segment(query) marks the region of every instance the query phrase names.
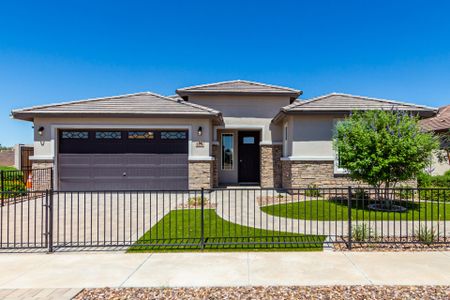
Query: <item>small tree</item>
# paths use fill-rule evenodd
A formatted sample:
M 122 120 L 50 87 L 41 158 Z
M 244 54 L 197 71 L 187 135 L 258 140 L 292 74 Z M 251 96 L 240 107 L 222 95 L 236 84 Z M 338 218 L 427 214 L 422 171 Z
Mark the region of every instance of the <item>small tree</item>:
M 338 154 L 340 167 L 344 168 L 349 171 L 349 175 L 353 179 L 362 181 L 376 187 L 378 195 L 381 187 L 394 187 L 399 182 L 412 179 L 427 166 L 431 158 L 433 151 L 438 149 L 439 145 L 438 139 L 432 134 L 424 132 L 419 128 L 418 117 L 410 115 L 404 112 L 394 110 L 386 111 L 374 111 L 356 112 L 352 114 L 343 121 L 338 123 L 335 134 L 334 147 Z M 385 199 L 388 199 L 388 189 L 385 189 Z

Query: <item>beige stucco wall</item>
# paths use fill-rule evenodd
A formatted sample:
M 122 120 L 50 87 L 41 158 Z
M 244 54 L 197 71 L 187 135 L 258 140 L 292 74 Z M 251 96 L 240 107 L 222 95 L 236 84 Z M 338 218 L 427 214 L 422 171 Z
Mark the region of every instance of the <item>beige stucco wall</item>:
M 292 148 L 288 150 L 291 157 L 301 159 L 311 159 L 334 160 L 335 154 L 332 143 L 334 127 L 337 120 L 341 119 L 343 116 L 335 115 L 296 115 L 288 117 L 289 131 L 289 138 L 292 143 L 287 143 L 292 145 Z
M 204 159 L 210 157 L 211 146 L 210 141 L 212 137 L 211 122 L 209 119 L 192 119 L 170 118 L 35 118 L 34 125 L 34 157 L 37 159 L 53 159 L 56 152 L 56 148 L 57 128 L 140 128 L 144 129 L 159 128 L 176 128 L 189 129 L 190 135 L 189 155 L 190 159 Z M 42 136 L 38 135 L 37 131 L 40 126 L 44 127 L 44 132 Z M 203 132 L 202 136 L 198 136 L 198 127 L 201 126 Z M 204 144 L 201 148 L 198 144 L 199 140 Z
M 262 130 L 262 142 L 282 142 L 282 126 L 271 124 L 271 121 L 280 110 L 280 108 L 290 103 L 290 98 L 286 96 L 268 96 L 246 95 L 190 95 L 188 101 L 213 108 L 222 112 L 225 124 L 225 128 L 242 129 L 249 129 Z

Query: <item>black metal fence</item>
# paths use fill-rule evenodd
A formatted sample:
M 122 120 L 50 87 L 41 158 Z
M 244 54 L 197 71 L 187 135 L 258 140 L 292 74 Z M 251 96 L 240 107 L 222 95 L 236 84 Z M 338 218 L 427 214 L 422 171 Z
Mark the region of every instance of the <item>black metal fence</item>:
M 53 188 L 53 169 L 51 168 L 39 169 L 25 168 L 21 170 L 0 170 L 0 192 L 12 192 L 20 193 L 28 191 L 42 191 Z M 6 199 L 6 193 L 3 196 L 2 200 Z
M 50 251 L 69 249 L 126 249 L 130 251 L 204 249 L 268 249 L 281 250 L 285 249 L 320 250 L 326 244 L 341 244 L 351 248 L 355 243 L 392 244 L 450 245 L 450 189 L 412 189 L 408 188 L 381 190 L 369 188 L 359 189 L 348 188 L 268 189 L 252 188 L 173 191 L 104 191 L 74 192 L 48 190 L 43 192 L 3 192 L 2 195 L 9 199 L 0 209 L 0 249 L 43 249 Z

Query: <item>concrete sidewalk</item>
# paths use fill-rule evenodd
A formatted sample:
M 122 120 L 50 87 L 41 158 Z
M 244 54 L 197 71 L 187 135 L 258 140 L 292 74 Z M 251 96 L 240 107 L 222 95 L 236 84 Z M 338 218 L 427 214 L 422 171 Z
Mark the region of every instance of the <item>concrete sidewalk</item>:
M 97 287 L 164 287 L 193 286 L 301 285 L 357 285 L 364 284 L 387 285 L 450 285 L 450 252 L 289 252 L 190 253 L 126 254 L 122 253 L 102 253 L 9 254 L 0 254 L 0 289 L 49 288 L 63 288 L 67 289 Z

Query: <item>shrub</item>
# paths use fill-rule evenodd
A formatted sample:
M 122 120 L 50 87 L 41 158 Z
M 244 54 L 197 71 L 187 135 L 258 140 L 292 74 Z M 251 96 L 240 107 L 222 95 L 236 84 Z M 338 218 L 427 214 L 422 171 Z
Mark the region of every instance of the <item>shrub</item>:
M 437 189 L 419 189 L 419 199 L 422 200 L 438 201 L 441 202 L 446 201 L 446 202 L 450 201 L 450 190 L 448 189 L 443 189 L 438 187 Z
M 188 205 L 191 206 L 201 206 L 202 200 L 201 201 L 201 196 L 195 196 L 197 197 L 192 197 L 188 198 Z M 208 200 L 205 196 L 204 201 L 204 205 L 206 205 L 208 201 Z
M 4 184 L 3 190 L 6 191 L 22 192 L 26 191 L 26 185 L 21 181 L 5 181 Z
M 407 186 L 400 186 L 399 188 L 395 190 L 396 196 L 401 199 L 410 199 L 412 198 L 414 194 L 414 190 L 411 187 Z
M 438 239 L 438 234 L 437 234 L 435 229 L 429 229 L 428 226 L 424 226 L 416 230 L 415 234 L 419 241 L 424 243 L 428 245 L 432 244 L 432 243 Z
M 357 188 L 353 190 L 352 191 L 352 195 L 351 195 L 353 199 L 360 200 L 369 200 L 370 198 L 370 197 L 369 193 L 362 188 Z
M 352 237 L 354 241 L 361 242 L 368 240 L 372 235 L 372 229 L 366 224 L 357 224 L 359 225 L 355 225 L 352 229 Z
M 308 185 L 307 189 L 305 191 L 305 195 L 308 196 L 313 197 L 317 197 L 321 196 L 321 194 L 319 188 L 315 184 L 313 185 Z

